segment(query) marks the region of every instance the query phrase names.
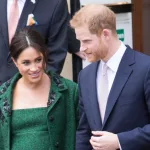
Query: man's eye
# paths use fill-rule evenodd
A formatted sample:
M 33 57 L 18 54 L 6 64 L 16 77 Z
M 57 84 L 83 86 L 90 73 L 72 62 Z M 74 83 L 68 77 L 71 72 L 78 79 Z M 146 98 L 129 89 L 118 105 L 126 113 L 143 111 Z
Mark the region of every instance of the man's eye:
M 90 43 L 92 41 L 90 40 L 84 40 L 83 43 Z

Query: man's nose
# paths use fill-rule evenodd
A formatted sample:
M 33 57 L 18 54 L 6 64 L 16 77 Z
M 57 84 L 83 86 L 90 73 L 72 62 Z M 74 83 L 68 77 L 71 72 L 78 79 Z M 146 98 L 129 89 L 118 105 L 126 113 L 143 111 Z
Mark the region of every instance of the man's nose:
M 80 51 L 85 51 L 87 48 L 83 46 L 80 46 Z

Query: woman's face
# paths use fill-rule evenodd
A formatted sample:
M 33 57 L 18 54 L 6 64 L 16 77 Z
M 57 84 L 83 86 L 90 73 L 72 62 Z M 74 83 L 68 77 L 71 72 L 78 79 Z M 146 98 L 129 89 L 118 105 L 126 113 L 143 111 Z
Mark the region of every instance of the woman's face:
M 44 70 L 43 65 L 44 58 L 43 57 L 42 53 L 37 50 L 36 49 L 32 47 L 29 47 L 25 49 L 19 56 L 16 61 L 14 59 L 14 62 L 19 71 L 22 76 L 23 80 L 30 83 L 35 83 L 39 82 L 42 78 Z

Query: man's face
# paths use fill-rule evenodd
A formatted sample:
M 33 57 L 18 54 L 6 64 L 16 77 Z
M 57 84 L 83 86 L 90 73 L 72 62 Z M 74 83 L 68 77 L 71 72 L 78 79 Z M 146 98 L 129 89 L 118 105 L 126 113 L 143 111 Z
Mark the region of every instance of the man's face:
M 83 27 L 79 27 L 75 29 L 76 37 L 80 42 L 80 51 L 83 51 L 86 55 L 87 58 L 89 62 L 94 62 L 105 58 L 106 57 L 107 57 L 108 50 L 107 45 L 106 45 L 103 37 L 101 36 L 103 35 L 91 34 L 87 26 L 81 26 Z

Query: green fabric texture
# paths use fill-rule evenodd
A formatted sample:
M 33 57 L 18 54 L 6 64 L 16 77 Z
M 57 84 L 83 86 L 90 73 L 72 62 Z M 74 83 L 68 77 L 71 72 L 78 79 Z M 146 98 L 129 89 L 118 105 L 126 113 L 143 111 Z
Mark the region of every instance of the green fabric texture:
M 13 110 L 12 112 L 11 131 L 11 140 L 12 138 L 11 145 L 11 150 L 22 150 L 20 149 L 27 150 L 48 150 L 50 145 L 49 146 L 50 139 L 48 131 L 47 118 L 46 119 L 47 108 L 34 108 L 30 109 L 25 109 Z
M 51 80 L 51 88 L 48 100 L 46 117 L 47 119 L 48 131 L 50 139 L 49 144 L 49 149 L 47 150 L 75 150 L 75 134 L 78 123 L 78 88 L 77 84 L 58 75 L 50 71 L 47 72 L 47 73 Z M 11 79 L 5 83 L 0 86 L 0 150 L 11 150 L 11 129 L 12 109 L 12 96 L 14 87 L 16 83 L 21 76 L 18 72 L 12 79 Z M 23 150 L 23 146 L 22 149 L 20 150 Z

